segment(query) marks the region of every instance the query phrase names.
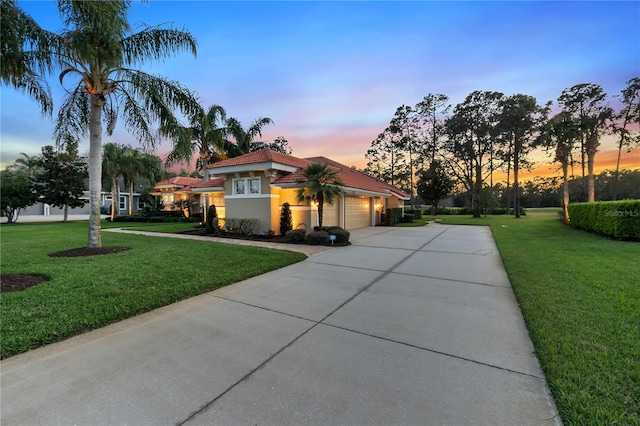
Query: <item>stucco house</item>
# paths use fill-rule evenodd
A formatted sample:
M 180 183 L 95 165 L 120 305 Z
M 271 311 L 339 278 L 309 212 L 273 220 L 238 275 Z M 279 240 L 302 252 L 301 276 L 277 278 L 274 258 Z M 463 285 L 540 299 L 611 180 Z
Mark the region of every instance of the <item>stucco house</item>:
M 296 200 L 297 191 L 305 185 L 298 182 L 302 179 L 302 170 L 312 163 L 325 163 L 336 171 L 344 185 L 342 194 L 331 205 L 324 203 L 323 225 L 330 226 L 336 225 L 347 229 L 351 229 L 381 224 L 381 214 L 388 208 L 402 208 L 409 195 L 397 188 L 349 167 L 324 157 L 300 158 L 265 149 L 260 150 L 209 165 L 203 180 L 177 177 L 155 184 L 154 194 L 161 196 L 167 207 L 178 199 L 192 198 L 197 201 L 205 213 L 209 205 L 215 205 L 219 218 L 258 219 L 261 233 L 271 230 L 279 232 L 281 208 L 284 203 L 290 203 L 294 228 L 305 228 L 309 231 L 318 225 L 317 206 Z
M 130 206 L 133 214 L 143 213 L 145 202 L 139 190 L 150 184 L 143 180 L 137 181 L 135 186 L 136 190 L 133 193 L 133 200 L 129 200 L 129 190 L 126 186 L 122 177 L 119 177 L 119 193 L 118 210 L 119 214 L 128 214 Z M 64 208 L 55 207 L 39 201 L 37 203 L 22 210 L 21 214 L 26 215 L 59 216 L 63 216 L 64 212 Z M 102 190 L 100 197 L 101 214 L 109 214 L 112 204 L 112 193 L 109 191 Z M 83 207 L 69 208 L 69 214 L 90 214 L 88 183 L 88 178 L 85 182 L 85 190 L 82 198 L 88 202 Z

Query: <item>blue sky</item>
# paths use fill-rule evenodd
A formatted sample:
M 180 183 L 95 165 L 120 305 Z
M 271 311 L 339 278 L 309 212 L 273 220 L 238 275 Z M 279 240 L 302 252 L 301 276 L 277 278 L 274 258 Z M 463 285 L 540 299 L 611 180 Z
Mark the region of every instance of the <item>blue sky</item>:
M 414 105 L 429 93 L 445 93 L 454 106 L 474 90 L 495 90 L 508 94 L 521 93 L 535 96 L 542 103 L 556 99 L 565 88 L 584 82 L 599 83 L 609 95 L 618 94 L 628 79 L 640 75 L 640 2 L 367 2 L 284 2 L 152 1 L 134 4 L 130 14 L 130 23 L 163 24 L 190 30 L 199 42 L 197 59 L 185 53 L 161 63 L 148 64 L 143 70 L 177 80 L 199 94 L 203 106 L 218 104 L 246 125 L 261 116 L 271 117 L 275 124 L 264 129 L 263 140 L 285 136 L 297 157 L 324 155 L 348 165 L 365 166 L 364 155 L 374 138 L 387 126 L 398 105 Z M 20 152 L 37 155 L 43 145 L 52 143 L 53 121 L 41 116 L 37 104 L 11 88 L 1 87 L 1 166 L 12 163 Z M 59 31 L 62 27 L 54 1 L 22 1 L 18 4 L 48 30 Z M 137 146 L 136 140 L 119 126 L 112 138 L 103 137 L 103 143 L 110 141 Z M 60 105 L 64 94 L 55 76 L 49 79 L 56 107 Z M 170 141 L 163 141 L 157 148 L 158 155 L 170 150 Z M 80 149 L 89 150 L 86 140 Z M 612 148 L 605 142 L 603 151 Z

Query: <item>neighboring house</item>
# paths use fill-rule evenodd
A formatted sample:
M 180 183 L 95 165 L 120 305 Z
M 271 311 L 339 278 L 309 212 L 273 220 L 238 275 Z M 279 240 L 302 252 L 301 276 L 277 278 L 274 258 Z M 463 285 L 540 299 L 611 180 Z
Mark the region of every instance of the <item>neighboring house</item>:
M 344 185 L 344 193 L 335 199 L 332 205 L 324 204 L 323 225 L 329 226 L 336 225 L 348 229 L 380 225 L 382 213 L 388 208 L 402 208 L 409 195 L 397 188 L 344 165 L 324 157 L 302 159 L 265 149 L 215 163 L 208 166 L 203 180 L 188 178 L 175 178 L 158 183 L 154 188 L 154 195 L 161 195 L 166 205 L 180 198 L 197 198 L 204 212 L 213 203 L 220 218 L 258 219 L 260 224 L 259 232 L 265 232 L 270 229 L 279 232 L 281 207 L 285 203 L 290 203 L 294 228 L 305 228 L 311 231 L 318 223 L 317 206 L 297 201 L 297 191 L 305 185 L 297 182 L 303 179 L 302 170 L 312 163 L 325 163 L 338 172 L 338 176 Z
M 161 197 L 164 206 L 164 210 L 174 210 L 173 204 L 177 201 L 189 199 L 195 202 L 198 207 L 191 212 L 195 214 L 202 212 L 202 206 L 206 207 L 210 205 L 216 205 L 217 210 L 219 217 L 225 217 L 224 202 L 224 184 L 222 179 L 209 179 L 205 181 L 202 179 L 186 177 L 174 177 L 156 183 L 151 194 L 152 195 Z
M 37 203 L 22 210 L 21 214 L 26 215 L 33 215 L 54 216 L 58 215 L 63 216 L 64 212 L 63 208 L 54 207 L 42 202 Z M 120 188 L 119 200 L 118 204 L 119 210 L 119 214 L 128 214 L 130 201 L 128 189 L 125 185 L 121 177 L 119 182 Z M 88 202 L 84 207 L 72 208 L 69 209 L 69 214 L 90 214 L 88 183 L 88 179 L 85 182 L 85 190 L 82 198 Z M 110 191 L 101 191 L 101 213 L 105 214 L 109 214 L 112 203 L 112 195 Z M 141 196 L 140 192 L 134 192 L 132 210 L 134 214 L 142 212 L 145 206 L 144 200 Z M 148 182 L 142 181 L 137 182 L 136 189 L 141 190 L 144 186 L 148 186 Z

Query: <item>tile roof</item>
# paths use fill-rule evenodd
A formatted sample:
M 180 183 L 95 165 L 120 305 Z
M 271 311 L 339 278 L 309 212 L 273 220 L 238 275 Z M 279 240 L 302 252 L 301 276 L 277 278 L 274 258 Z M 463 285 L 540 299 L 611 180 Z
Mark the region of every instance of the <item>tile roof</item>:
M 207 182 L 205 182 L 201 179 L 196 183 L 191 185 L 190 184 L 191 188 L 202 188 L 219 187 L 223 187 L 224 185 L 224 181 L 222 177 L 218 177 L 214 178 L 210 178 Z
M 206 188 L 223 187 L 224 183 L 223 178 L 217 178 L 211 179 L 205 183 L 203 179 L 198 178 L 182 177 L 175 177 L 163 181 L 157 182 L 154 187 L 155 188 L 161 186 L 173 186 L 181 192 L 189 192 L 193 189 L 198 188 Z
M 375 178 L 353 168 L 349 167 L 325 157 L 317 157 L 307 158 L 306 160 L 316 163 L 323 163 L 328 165 L 333 168 L 339 170 L 338 175 L 340 179 L 346 187 L 354 188 L 369 191 L 386 193 L 390 191 L 403 197 L 409 197 L 409 194 L 408 194 L 396 187 Z
M 221 161 L 208 166 L 209 169 L 216 169 L 220 168 L 271 162 L 298 168 L 295 172 L 286 174 L 280 177 L 273 182 L 275 184 L 287 184 L 296 183 L 303 179 L 303 169 L 313 162 L 328 164 L 332 169 L 337 171 L 340 179 L 346 187 L 385 194 L 391 192 L 402 197 L 409 197 L 409 195 L 402 190 L 370 176 L 364 173 L 322 156 L 303 159 L 273 151 L 265 147 L 264 149 L 240 156 Z
M 179 176 L 164 180 L 156 183 L 155 186 L 190 186 L 197 183 L 202 182 L 202 179 L 196 178 L 186 177 L 182 177 Z
M 307 161 L 299 158 L 273 151 L 268 148 L 264 148 L 264 149 L 239 156 L 211 164 L 206 168 L 210 169 L 260 163 L 268 162 L 272 162 L 294 167 L 305 167 L 310 163 Z

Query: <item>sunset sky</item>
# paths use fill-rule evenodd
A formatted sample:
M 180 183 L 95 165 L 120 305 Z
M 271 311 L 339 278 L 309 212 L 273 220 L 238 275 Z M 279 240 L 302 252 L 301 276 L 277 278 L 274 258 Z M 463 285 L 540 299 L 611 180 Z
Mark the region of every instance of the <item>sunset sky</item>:
M 364 155 L 373 140 L 387 126 L 398 105 L 414 105 L 429 93 L 445 93 L 454 106 L 474 90 L 496 90 L 508 95 L 519 93 L 535 96 L 539 102 L 556 101 L 562 90 L 580 83 L 598 83 L 608 92 L 611 106 L 618 109 L 614 98 L 630 78 L 640 75 L 640 2 L 552 2 L 413 2 L 285 2 L 151 1 L 144 3 L 135 2 L 129 18 L 132 24 L 167 25 L 190 30 L 199 42 L 197 59 L 183 53 L 160 64 L 151 64 L 143 70 L 177 80 L 199 94 L 203 106 L 219 104 L 246 126 L 258 117 L 270 117 L 275 124 L 264 129 L 263 141 L 285 136 L 297 157 L 324 155 L 350 166 L 365 167 Z M 41 116 L 37 103 L 10 88 L 1 87 L 1 168 L 12 163 L 21 152 L 37 155 L 43 145 L 52 144 L 53 120 Z M 60 31 L 62 27 L 55 1 L 19 1 L 19 5 L 47 30 Z M 614 143 L 610 138 L 605 140 L 595 163 L 598 169 L 615 167 Z M 119 126 L 112 138 L 104 136 L 102 141 L 138 146 L 136 140 Z M 64 93 L 55 75 L 49 80 L 56 108 L 61 104 Z M 640 168 L 640 149 L 623 157 L 624 168 Z M 537 153 L 537 174 L 548 174 L 545 156 Z M 170 141 L 164 141 L 155 150 L 160 156 L 170 150 Z M 86 139 L 80 151 L 89 151 Z

